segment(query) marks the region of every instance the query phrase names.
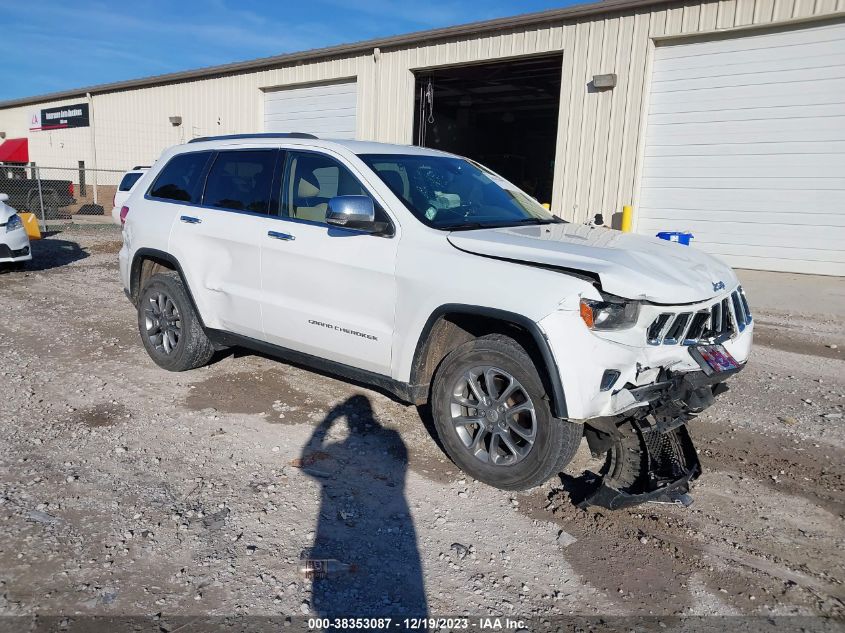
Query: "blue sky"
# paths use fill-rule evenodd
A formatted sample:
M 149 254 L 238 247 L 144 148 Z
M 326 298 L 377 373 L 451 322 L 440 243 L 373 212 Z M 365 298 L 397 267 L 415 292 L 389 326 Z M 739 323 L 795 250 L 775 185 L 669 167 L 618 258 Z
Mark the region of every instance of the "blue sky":
M 415 0 L 311 0 L 264 2 L 249 0 L 198 0 L 134 2 L 88 2 L 0 0 L 0 23 L 2 27 L 3 61 L 0 65 L 0 100 L 41 94 L 73 88 L 334 45 L 391 35 L 578 4 L 574 0 Z

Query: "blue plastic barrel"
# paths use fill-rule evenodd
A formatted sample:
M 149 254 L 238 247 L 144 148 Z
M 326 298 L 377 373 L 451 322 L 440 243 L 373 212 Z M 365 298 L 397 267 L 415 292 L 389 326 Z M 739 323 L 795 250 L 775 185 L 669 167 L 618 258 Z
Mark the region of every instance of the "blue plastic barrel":
M 656 233 L 656 237 L 665 240 L 678 243 L 684 245 L 689 245 L 691 240 L 694 238 L 693 234 L 687 232 L 667 231 Z

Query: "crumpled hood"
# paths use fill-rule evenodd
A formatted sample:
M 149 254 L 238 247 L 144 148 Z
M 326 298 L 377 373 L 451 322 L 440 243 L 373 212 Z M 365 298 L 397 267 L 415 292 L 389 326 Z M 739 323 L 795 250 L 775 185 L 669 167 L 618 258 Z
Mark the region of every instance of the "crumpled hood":
M 705 300 L 723 292 L 719 282 L 728 290 L 738 282 L 731 268 L 716 258 L 695 248 L 650 237 L 599 227 L 571 224 L 551 224 L 452 232 L 447 239 L 454 247 L 470 253 L 518 261 L 542 264 L 598 274 L 603 291 L 629 299 L 641 299 L 664 304 L 690 303 Z

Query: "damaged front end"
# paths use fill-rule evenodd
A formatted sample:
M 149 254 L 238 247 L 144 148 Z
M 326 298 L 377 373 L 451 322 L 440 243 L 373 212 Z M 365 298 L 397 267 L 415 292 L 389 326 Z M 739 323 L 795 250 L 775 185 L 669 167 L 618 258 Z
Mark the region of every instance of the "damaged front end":
M 615 509 L 650 501 L 689 505 L 692 501 L 688 494 L 690 483 L 702 473 L 696 451 L 686 427 L 688 422 L 713 403 L 715 396 L 728 390 L 726 379 L 741 370 L 740 366 L 734 369 L 709 375 L 703 371 L 676 373 L 666 370 L 656 383 L 644 387 L 631 389 L 631 395 L 642 405 L 625 414 L 588 420 L 585 424 L 585 434 L 593 457 L 607 456 L 598 484 L 578 505 L 582 507 L 592 505 Z

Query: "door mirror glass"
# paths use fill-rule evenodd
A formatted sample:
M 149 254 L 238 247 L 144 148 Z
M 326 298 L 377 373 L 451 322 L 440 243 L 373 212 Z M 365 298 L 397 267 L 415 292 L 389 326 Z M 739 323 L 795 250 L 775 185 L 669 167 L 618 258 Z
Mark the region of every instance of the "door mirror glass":
M 375 212 L 373 200 L 369 196 L 357 195 L 335 196 L 329 200 L 325 218 L 328 224 L 350 228 L 371 231 L 375 231 Z

